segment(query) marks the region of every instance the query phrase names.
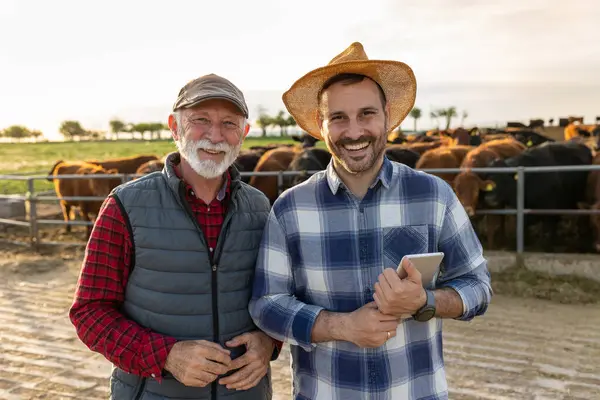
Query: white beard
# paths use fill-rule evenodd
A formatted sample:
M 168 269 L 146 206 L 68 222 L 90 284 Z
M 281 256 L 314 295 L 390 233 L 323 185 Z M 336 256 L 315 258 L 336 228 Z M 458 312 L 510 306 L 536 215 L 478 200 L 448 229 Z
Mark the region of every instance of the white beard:
M 204 139 L 196 141 L 187 141 L 184 135 L 180 135 L 180 139 L 175 142 L 180 154 L 189 164 L 194 171 L 199 175 L 209 179 L 214 179 L 224 174 L 227 169 L 231 166 L 238 156 L 242 146 L 242 143 L 236 146 L 231 146 L 223 142 L 218 144 L 214 144 L 208 140 Z M 222 151 L 226 153 L 220 164 L 212 160 L 201 160 L 198 155 L 198 149 L 205 149 L 215 151 Z

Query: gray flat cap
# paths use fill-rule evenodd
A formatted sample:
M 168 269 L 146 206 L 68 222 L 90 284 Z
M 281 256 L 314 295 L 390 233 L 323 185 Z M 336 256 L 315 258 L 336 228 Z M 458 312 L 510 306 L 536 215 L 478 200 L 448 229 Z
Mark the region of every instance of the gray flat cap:
M 238 107 L 243 114 L 245 118 L 248 118 L 248 108 L 241 90 L 228 80 L 215 74 L 209 74 L 197 78 L 187 83 L 180 91 L 177 99 L 173 106 L 173 111 L 183 108 L 189 108 L 203 101 L 211 99 L 223 99 L 231 102 Z

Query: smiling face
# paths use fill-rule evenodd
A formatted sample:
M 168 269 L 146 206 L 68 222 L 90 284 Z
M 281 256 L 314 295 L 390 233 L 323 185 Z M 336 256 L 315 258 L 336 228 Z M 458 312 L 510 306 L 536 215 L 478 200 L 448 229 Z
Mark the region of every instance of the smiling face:
M 319 120 L 322 135 L 327 146 L 333 157 L 336 167 L 340 167 L 352 174 L 360 174 L 379 167 L 383 158 L 387 140 L 387 113 L 385 107 L 385 97 L 377 84 L 369 78 L 343 80 L 333 83 L 323 91 L 320 99 Z
M 169 124 L 176 144 L 181 156 L 198 175 L 211 179 L 221 176 L 236 159 L 240 151 L 244 137 L 248 133 L 249 127 L 237 107 L 228 101 L 219 99 L 212 99 L 201 103 L 191 108 L 184 109 L 169 117 Z

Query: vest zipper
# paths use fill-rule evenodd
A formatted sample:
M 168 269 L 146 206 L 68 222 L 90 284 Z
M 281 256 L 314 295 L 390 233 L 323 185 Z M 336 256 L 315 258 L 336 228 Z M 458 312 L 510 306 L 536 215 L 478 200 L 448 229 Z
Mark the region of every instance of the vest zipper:
M 142 378 L 142 379 L 139 385 L 138 386 L 137 392 L 134 395 L 134 400 L 138 400 L 141 399 L 142 396 L 145 388 L 146 382 L 146 378 Z
M 198 223 L 190 206 L 185 197 L 185 186 L 182 181 L 179 188 L 180 197 L 189 217 L 191 218 L 198 231 L 202 241 L 207 250 L 209 259 L 211 266 L 211 285 L 213 324 L 213 341 L 219 344 L 219 329 L 218 306 L 218 286 L 217 282 L 218 264 L 225 234 L 225 232 L 229 225 L 235 205 L 233 200 L 238 188 L 232 188 L 229 207 L 224 219 L 220 233 L 217 239 L 217 243 L 214 250 L 215 258 L 208 248 L 208 245 L 204 233 Z M 217 381 L 211 382 L 211 396 L 212 400 L 216 400 L 217 396 Z

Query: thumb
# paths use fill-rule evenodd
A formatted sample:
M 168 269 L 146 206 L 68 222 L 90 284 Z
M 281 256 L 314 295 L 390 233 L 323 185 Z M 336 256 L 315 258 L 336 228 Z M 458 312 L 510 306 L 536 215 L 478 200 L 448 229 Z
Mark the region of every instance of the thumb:
M 249 333 L 245 333 L 234 338 L 227 342 L 226 341 L 226 345 L 229 347 L 235 347 L 239 346 L 243 344 L 248 344 L 250 341 L 251 336 Z
M 407 274 L 407 278 L 406 279 L 415 283 L 421 283 L 421 275 L 419 271 L 415 268 L 413 263 L 409 260 L 407 259 L 404 265 L 404 269 Z

